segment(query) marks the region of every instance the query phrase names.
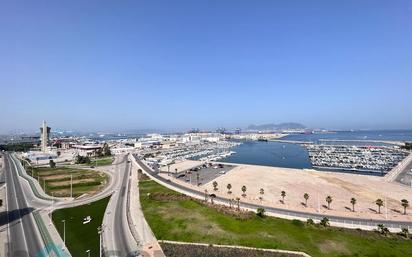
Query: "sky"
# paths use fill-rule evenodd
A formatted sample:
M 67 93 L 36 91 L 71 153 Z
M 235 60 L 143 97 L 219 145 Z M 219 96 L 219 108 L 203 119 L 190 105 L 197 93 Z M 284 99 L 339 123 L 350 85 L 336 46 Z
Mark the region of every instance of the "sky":
M 87 1 L 31 1 L 1 0 L 0 5 L 0 133 L 15 131 L 37 131 L 42 121 L 46 120 L 52 128 L 85 131 L 119 131 L 137 129 L 183 130 L 191 128 L 246 127 L 250 124 L 298 122 L 313 128 L 412 129 L 412 1 L 304 1 L 251 1 L 233 0 L 185 1 L 181 0 Z

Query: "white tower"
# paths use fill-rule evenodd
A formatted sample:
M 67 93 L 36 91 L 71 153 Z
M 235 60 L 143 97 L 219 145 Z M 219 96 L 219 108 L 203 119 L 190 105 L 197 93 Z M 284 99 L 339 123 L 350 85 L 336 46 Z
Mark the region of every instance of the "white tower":
M 41 138 L 41 151 L 46 154 L 48 142 L 51 128 L 49 127 L 47 127 L 47 125 L 46 121 L 43 121 L 42 127 L 40 128 Z

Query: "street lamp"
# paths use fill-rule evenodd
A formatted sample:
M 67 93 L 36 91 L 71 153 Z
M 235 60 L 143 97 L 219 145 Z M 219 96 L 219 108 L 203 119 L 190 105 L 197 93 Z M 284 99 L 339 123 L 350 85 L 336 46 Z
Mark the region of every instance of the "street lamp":
M 65 220 L 62 220 L 63 226 L 63 239 L 65 245 L 66 234 L 66 231 Z
M 91 251 L 90 250 L 86 250 L 86 252 L 88 256 L 89 257 L 90 257 L 90 253 Z
M 103 228 L 104 227 L 100 226 L 96 229 L 98 230 L 99 238 L 99 257 L 102 257 L 102 236 Z

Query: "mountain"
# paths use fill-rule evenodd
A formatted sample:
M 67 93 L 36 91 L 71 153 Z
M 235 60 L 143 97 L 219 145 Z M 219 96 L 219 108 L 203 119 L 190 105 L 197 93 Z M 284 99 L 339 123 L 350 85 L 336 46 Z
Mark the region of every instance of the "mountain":
M 299 129 L 299 130 L 304 129 L 307 127 L 299 123 L 291 122 L 287 122 L 289 123 L 272 124 L 274 123 L 269 124 L 255 125 L 253 124 L 248 126 L 248 130 L 290 130 L 290 129 L 294 130 Z

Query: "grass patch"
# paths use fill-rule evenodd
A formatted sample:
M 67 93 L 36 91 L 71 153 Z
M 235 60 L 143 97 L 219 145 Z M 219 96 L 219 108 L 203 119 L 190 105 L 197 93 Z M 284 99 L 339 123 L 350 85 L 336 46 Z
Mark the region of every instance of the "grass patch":
M 96 229 L 101 225 L 106 207 L 110 198 L 107 198 L 103 199 L 87 205 L 77 207 L 58 210 L 53 213 L 53 222 L 62 238 L 63 238 L 63 225 L 62 220 L 66 220 L 66 244 L 72 256 L 87 256 L 86 250 L 91 250 L 91 256 L 99 257 L 99 236 Z M 87 224 L 82 224 L 83 220 L 87 216 L 92 216 L 92 221 Z
M 94 193 L 99 191 L 106 183 L 108 179 L 107 175 L 102 172 L 68 167 L 58 167 L 54 168 L 46 167 L 37 167 L 32 169 L 28 169 L 28 174 L 39 180 L 41 187 L 45 189 L 45 192 L 49 195 L 53 195 L 59 197 L 70 197 L 70 191 L 71 175 L 73 178 L 73 197 L 76 197 L 86 193 Z
M 140 190 L 142 209 L 149 224 L 158 239 L 189 242 L 195 242 L 215 244 L 242 245 L 252 247 L 302 251 L 314 256 L 412 256 L 412 240 L 406 240 L 396 235 L 385 237 L 373 232 L 336 228 L 325 228 L 307 225 L 301 222 L 269 217 L 261 218 L 255 215 L 246 220 L 241 220 L 235 217 L 224 214 L 199 202 L 188 199 L 178 198 L 169 200 L 153 199 L 147 195 L 158 192 L 178 194 L 152 181 L 141 181 Z
M 103 157 L 101 158 L 93 158 L 91 159 L 89 164 L 84 164 L 82 165 L 89 166 L 93 166 L 97 167 L 100 166 L 104 166 L 111 165 L 113 163 L 114 159 L 113 157 Z

